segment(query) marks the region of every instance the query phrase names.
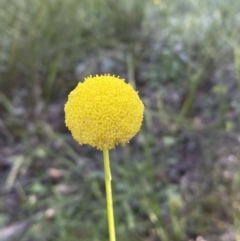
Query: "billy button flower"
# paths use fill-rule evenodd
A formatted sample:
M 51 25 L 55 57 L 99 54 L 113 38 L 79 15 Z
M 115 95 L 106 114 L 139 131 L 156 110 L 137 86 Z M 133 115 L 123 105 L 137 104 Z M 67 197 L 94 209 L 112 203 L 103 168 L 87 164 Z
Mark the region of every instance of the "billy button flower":
M 106 75 L 97 76 L 93 77 L 91 76 L 85 79 L 84 83 L 79 83 L 75 89 L 69 94 L 67 103 L 65 105 L 65 123 L 71 132 L 74 139 L 80 144 L 88 144 L 103 151 L 104 161 L 107 202 L 110 241 L 115 241 L 115 233 L 113 213 L 111 186 L 111 175 L 109 161 L 109 155 L 108 150 L 112 149 L 117 145 L 125 145 L 139 130 L 141 126 L 143 118 L 144 106 L 137 93 L 130 84 L 126 84 L 124 80 L 114 76 Z
M 70 93 L 68 100 L 65 106 L 66 125 L 72 133 L 74 139 L 81 144 L 88 144 L 101 150 L 108 149 L 108 150 L 113 149 L 117 144 L 125 145 L 139 130 L 142 122 L 144 106 L 139 98 L 137 93 L 130 84 L 126 84 L 123 79 L 107 75 L 102 75 L 104 76 L 89 77 L 85 79 L 84 83 L 79 83 L 77 87 Z

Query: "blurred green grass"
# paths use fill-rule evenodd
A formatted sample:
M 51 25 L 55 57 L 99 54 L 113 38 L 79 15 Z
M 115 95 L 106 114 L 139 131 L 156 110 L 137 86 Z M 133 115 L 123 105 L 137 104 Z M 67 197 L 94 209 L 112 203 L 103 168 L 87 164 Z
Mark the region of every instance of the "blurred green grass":
M 18 222 L 26 222 L 25 230 L 9 240 L 62 240 L 92 240 L 96 241 L 107 239 L 107 230 L 102 159 L 101 153 L 86 147 L 78 147 L 64 126 L 63 106 L 70 90 L 87 75 L 106 72 L 123 77 L 138 89 L 146 107 L 144 123 L 141 132 L 127 147 L 119 148 L 111 152 L 117 237 L 119 241 L 134 240 L 155 241 L 188 240 L 203 236 L 208 240 L 239 240 L 239 157 L 239 121 L 240 51 L 239 16 L 240 2 L 236 0 L 226 1 L 220 0 L 202 1 L 198 0 L 178 1 L 160 1 L 159 5 L 149 0 L 132 0 L 128 1 L 98 0 L 65 1 L 61 0 L 0 0 L 0 122 L 1 170 L 0 233 Z

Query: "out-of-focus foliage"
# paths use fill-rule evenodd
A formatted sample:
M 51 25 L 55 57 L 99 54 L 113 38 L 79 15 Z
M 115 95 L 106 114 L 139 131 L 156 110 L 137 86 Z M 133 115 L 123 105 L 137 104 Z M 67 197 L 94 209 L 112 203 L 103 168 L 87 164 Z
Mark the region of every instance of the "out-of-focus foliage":
M 201 235 L 208 241 L 235 241 L 240 234 L 239 170 L 240 76 L 240 45 L 239 16 L 240 0 L 214 0 L 206 1 L 196 0 L 162 1 L 140 0 L 66 0 L 0 0 L 0 187 L 0 240 L 37 241 L 73 241 L 77 240 L 96 241 L 107 239 L 107 225 L 104 182 L 101 153 L 87 146 L 79 146 L 71 137 L 64 124 L 63 108 L 70 90 L 88 75 L 107 73 L 118 75 L 130 82 L 138 91 L 146 107 L 142 131 L 124 148 L 117 148 L 110 153 L 113 173 L 113 187 L 117 237 L 118 241 L 144 241 L 199 240 Z

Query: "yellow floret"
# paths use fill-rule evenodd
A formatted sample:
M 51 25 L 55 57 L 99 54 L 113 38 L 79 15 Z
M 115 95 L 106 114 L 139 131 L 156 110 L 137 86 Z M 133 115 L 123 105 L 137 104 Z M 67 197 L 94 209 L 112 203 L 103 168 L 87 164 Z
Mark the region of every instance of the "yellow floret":
M 102 76 L 87 77 L 83 83 L 79 83 L 75 89 L 69 94 L 67 103 L 65 105 L 65 122 L 75 140 L 81 144 L 88 144 L 101 150 L 114 148 L 118 144 L 124 145 L 139 131 L 143 118 L 144 106 L 137 93 L 130 84 L 126 84 L 123 79 L 108 75 L 100 75 Z

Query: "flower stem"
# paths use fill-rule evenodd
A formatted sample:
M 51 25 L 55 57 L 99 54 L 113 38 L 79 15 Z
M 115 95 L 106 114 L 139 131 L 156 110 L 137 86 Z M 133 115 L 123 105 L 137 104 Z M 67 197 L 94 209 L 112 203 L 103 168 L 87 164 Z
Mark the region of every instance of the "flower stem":
M 104 149 L 103 152 L 104 161 L 105 177 L 106 194 L 107 200 L 107 209 L 108 219 L 109 233 L 110 241 L 115 241 L 115 231 L 114 220 L 113 205 L 112 198 L 111 179 L 111 174 L 109 158 L 109 151 L 106 149 Z

